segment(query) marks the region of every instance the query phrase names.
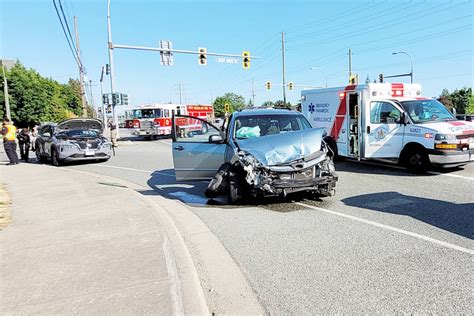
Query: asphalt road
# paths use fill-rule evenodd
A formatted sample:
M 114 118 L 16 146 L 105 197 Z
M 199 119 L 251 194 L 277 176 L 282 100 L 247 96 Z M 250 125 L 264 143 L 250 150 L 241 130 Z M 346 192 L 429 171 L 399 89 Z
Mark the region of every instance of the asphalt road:
M 352 162 L 337 163 L 336 167 L 340 178 L 335 196 L 321 200 L 267 200 L 244 206 L 208 205 L 203 193 L 207 182 L 176 183 L 174 179 L 170 140 L 140 141 L 118 148 L 116 156 L 106 163 L 74 165 L 67 167 L 110 175 L 138 183 L 171 199 L 178 199 L 186 203 L 192 211 L 200 217 L 217 236 L 238 264 L 267 311 L 271 313 L 433 313 L 472 313 L 474 210 L 474 164 L 450 172 L 434 171 L 426 175 L 413 175 L 397 168 Z

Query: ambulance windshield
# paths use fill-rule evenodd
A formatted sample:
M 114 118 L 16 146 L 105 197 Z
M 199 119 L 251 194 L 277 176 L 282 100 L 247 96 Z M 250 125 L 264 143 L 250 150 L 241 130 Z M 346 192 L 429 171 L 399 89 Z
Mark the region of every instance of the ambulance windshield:
M 435 122 L 455 120 L 454 116 L 447 109 L 444 105 L 437 101 L 432 99 L 428 99 L 424 100 L 420 100 L 402 101 L 401 103 L 405 110 L 407 112 L 414 123 Z

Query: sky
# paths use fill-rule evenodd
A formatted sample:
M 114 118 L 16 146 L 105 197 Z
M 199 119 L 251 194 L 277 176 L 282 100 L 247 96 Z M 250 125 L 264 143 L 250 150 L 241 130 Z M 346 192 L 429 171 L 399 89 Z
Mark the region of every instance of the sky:
M 183 104 L 209 104 L 218 96 L 230 91 L 244 96 L 247 101 L 255 94 L 255 103 L 259 105 L 266 101 L 282 100 L 282 31 L 285 37 L 286 82 L 293 82 L 295 90 L 286 92 L 288 102 L 297 103 L 303 88 L 327 86 L 332 87 L 348 85 L 349 49 L 352 49 L 352 71 L 358 74 L 360 82 L 377 79 L 379 74 L 392 75 L 410 72 L 410 57 L 403 54 L 392 55 L 393 52 L 407 52 L 413 60 L 414 82 L 422 84 L 424 96 L 436 97 L 445 88 L 450 91 L 466 86 L 473 87 L 473 24 L 474 4 L 472 0 L 437 1 L 375 0 L 345 1 L 316 0 L 310 1 L 207 1 L 111 0 L 111 20 L 112 42 L 116 44 L 157 47 L 160 40 L 171 40 L 174 49 L 197 51 L 198 47 L 204 47 L 209 52 L 241 55 L 243 51 L 249 51 L 253 57 L 250 69 L 243 69 L 240 61 L 235 64 L 221 63 L 209 55 L 207 66 L 199 66 L 197 55 L 174 54 L 174 66 L 161 66 L 159 52 L 114 49 L 115 91 L 129 94 L 130 108 L 149 103 L 179 103 L 178 85 L 181 85 Z M 41 75 L 66 83 L 70 77 L 78 79 L 78 67 L 70 50 L 54 7 L 53 0 L 0 0 L 0 58 L 17 59 L 27 67 L 37 70 Z M 96 107 L 100 101 L 100 68 L 109 62 L 107 46 L 107 0 L 60 0 L 73 37 L 73 16 L 77 17 L 78 31 L 83 64 L 87 72 L 87 80 L 91 80 L 92 94 Z M 103 86 L 104 92 L 110 92 L 109 78 L 105 77 Z M 387 80 L 393 82 L 410 82 L 408 77 Z M 265 88 L 265 81 L 273 82 L 269 92 Z

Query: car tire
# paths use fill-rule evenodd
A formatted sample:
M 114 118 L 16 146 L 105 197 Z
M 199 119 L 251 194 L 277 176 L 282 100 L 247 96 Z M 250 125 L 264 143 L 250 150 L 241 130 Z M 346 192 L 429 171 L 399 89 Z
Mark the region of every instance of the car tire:
M 60 160 L 58 151 L 56 149 L 52 149 L 51 154 L 51 159 L 52 165 L 58 167 L 62 165 L 62 161 Z
M 228 203 L 232 205 L 236 204 L 241 200 L 242 196 L 242 189 L 239 177 L 238 176 L 235 172 L 231 171 L 229 174 L 228 195 Z
M 38 162 L 44 163 L 45 162 L 45 158 L 41 155 L 41 150 L 39 145 L 38 145 L 35 150 L 35 152 Z
M 425 150 L 419 149 L 412 149 L 407 152 L 405 158 L 404 156 L 404 161 L 406 165 L 407 170 L 412 173 L 419 174 L 426 173 L 430 163 L 429 158 Z

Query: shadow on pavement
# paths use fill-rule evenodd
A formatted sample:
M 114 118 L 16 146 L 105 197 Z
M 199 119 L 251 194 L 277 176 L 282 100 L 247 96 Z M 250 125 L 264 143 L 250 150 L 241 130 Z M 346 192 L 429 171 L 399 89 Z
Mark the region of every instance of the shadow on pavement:
M 409 172 L 404 168 L 394 163 L 392 164 L 387 162 L 375 161 L 364 161 L 360 162 L 356 160 L 348 159 L 343 160 L 345 161 L 336 162 L 336 171 L 342 171 L 354 173 L 369 174 L 383 175 L 411 177 L 429 177 L 436 176 L 436 174 L 429 173 L 419 174 L 413 174 Z M 448 173 L 463 170 L 463 167 L 445 168 L 441 168 L 430 168 L 429 171 L 433 171 L 441 173 Z
M 392 214 L 408 216 L 431 225 L 450 232 L 470 239 L 474 239 L 474 203 L 457 204 L 449 202 L 405 195 L 395 192 L 384 192 L 357 196 L 346 198 L 341 201 L 347 205 Z

